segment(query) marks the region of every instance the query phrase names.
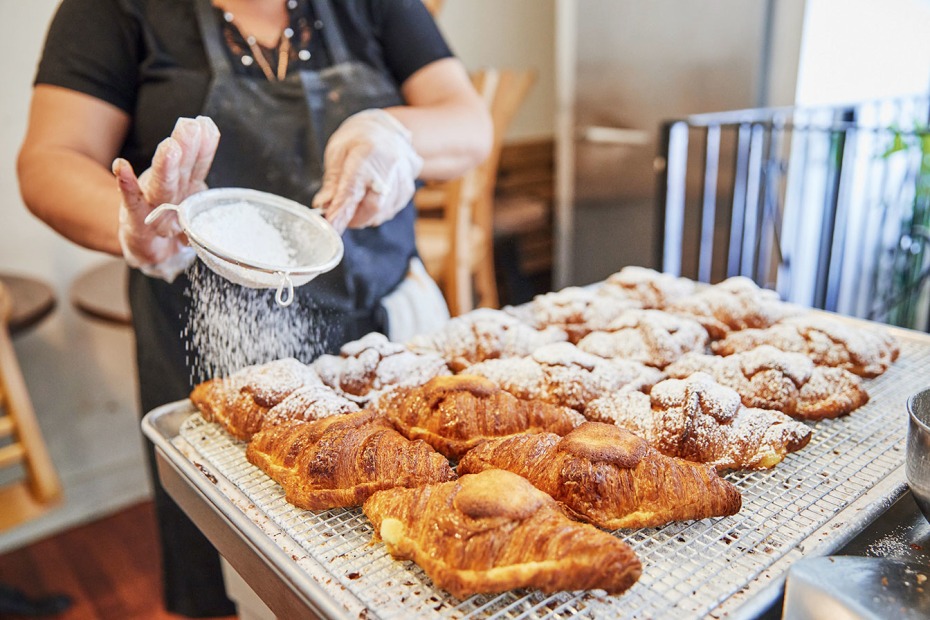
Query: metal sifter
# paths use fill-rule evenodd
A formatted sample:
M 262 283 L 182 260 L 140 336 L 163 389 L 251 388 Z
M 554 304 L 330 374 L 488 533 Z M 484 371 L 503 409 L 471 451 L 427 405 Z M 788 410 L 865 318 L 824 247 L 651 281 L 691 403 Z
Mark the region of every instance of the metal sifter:
M 245 287 L 261 289 L 276 289 L 275 301 L 282 306 L 288 306 L 294 299 L 294 287 L 305 284 L 317 276 L 334 268 L 342 260 L 344 248 L 341 236 L 319 213 L 303 205 L 275 194 L 242 188 L 218 188 L 203 191 L 192 195 L 177 205 L 165 204 L 154 209 L 145 219 L 148 225 L 169 210 L 177 212 L 180 226 L 197 254 L 210 269 L 230 281 Z

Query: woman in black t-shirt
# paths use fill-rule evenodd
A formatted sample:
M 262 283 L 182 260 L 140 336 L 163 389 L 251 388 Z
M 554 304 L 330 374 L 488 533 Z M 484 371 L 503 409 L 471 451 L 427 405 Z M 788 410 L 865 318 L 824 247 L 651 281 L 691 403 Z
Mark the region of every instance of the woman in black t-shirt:
M 388 327 L 379 301 L 402 281 L 415 254 L 412 197 L 415 179 L 453 179 L 481 161 L 490 148 L 492 128 L 486 110 L 420 0 L 63 0 L 50 28 L 36 78 L 28 129 L 18 162 L 21 191 L 28 208 L 65 237 L 85 247 L 126 257 L 131 267 L 130 290 L 143 412 L 187 396 L 192 386 L 181 335 L 188 309 L 186 268 L 193 258 L 173 222 L 146 227 L 143 217 L 162 202 L 176 203 L 204 187 L 240 186 L 273 192 L 320 208 L 343 235 L 346 255 L 340 267 L 297 290 L 334 325 L 325 347 L 330 350 L 369 331 Z M 205 539 L 156 484 L 156 501 L 163 552 L 167 609 L 193 617 L 233 613 L 222 587 L 217 558 Z

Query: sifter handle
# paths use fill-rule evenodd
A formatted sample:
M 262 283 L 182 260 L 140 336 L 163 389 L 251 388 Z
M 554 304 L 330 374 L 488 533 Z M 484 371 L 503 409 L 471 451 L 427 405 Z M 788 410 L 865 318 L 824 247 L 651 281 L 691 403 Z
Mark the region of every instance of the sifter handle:
M 152 210 L 144 219 L 144 223 L 148 225 L 152 224 L 155 220 L 167 211 L 179 212 L 180 209 L 178 205 L 174 205 L 169 203 L 165 203 Z
M 282 272 L 278 272 L 282 279 L 279 285 L 275 296 L 275 300 L 280 306 L 285 307 L 289 306 L 294 301 L 294 286 L 289 274 Z

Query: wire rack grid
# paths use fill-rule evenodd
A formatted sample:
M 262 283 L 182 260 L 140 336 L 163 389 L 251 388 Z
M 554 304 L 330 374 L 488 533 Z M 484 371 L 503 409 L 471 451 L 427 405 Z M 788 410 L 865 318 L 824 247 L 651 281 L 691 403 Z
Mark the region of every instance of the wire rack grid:
M 903 465 L 906 428 L 905 398 L 930 376 L 930 336 L 896 329 L 902 352 L 900 359 L 883 376 L 866 382 L 871 401 L 848 417 L 815 423 L 811 443 L 770 471 L 733 472 L 726 476 L 743 494 L 743 507 L 735 516 L 672 524 L 659 528 L 613 532 L 632 546 L 643 563 L 643 577 L 627 592 L 614 598 L 597 591 L 571 592 L 547 595 L 537 591 L 517 590 L 495 595 L 477 595 L 462 601 L 435 587 L 415 563 L 394 561 L 381 544 L 371 544 L 373 528 L 359 508 L 313 512 L 301 510 L 286 502 L 282 488 L 245 459 L 245 444 L 233 439 L 218 426 L 193 413 L 183 424 L 179 435 L 213 468 L 211 472 L 231 482 L 332 577 L 332 587 L 353 595 L 372 618 L 532 619 L 581 618 L 698 618 L 726 616 L 777 579 L 782 579 L 790 564 L 803 556 L 829 553 L 830 531 L 819 532 L 827 523 L 831 529 L 847 527 L 836 515 Z

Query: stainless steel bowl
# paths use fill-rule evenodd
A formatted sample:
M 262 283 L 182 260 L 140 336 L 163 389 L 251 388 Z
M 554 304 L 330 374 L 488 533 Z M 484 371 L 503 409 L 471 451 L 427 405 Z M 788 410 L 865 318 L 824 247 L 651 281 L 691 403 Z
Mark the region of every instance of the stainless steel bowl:
M 925 517 L 930 522 L 930 387 L 908 397 L 907 408 L 909 415 L 909 424 L 907 437 L 906 458 L 906 474 L 909 486 L 919 507 Z

